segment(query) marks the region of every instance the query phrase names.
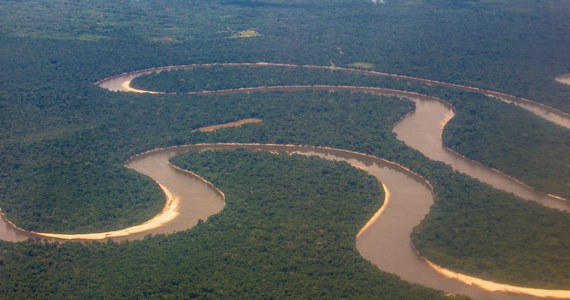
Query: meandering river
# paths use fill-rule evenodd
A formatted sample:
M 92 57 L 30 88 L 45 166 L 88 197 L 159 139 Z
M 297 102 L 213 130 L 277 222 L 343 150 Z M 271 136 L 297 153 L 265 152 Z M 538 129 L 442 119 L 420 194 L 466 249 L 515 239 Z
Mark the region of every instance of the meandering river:
M 475 278 L 463 277 L 458 280 L 448 278 L 462 274 L 449 274 L 430 263 L 419 255 L 411 244 L 410 233 L 429 211 L 433 198 L 431 187 L 425 180 L 403 167 L 369 155 L 336 149 L 286 145 L 230 144 L 209 144 L 157 149 L 134 157 L 127 161 L 126 166 L 150 177 L 161 185 L 167 196 L 167 204 L 161 218 L 133 227 L 108 233 L 77 235 L 58 235 L 46 233 L 32 233 L 17 229 L 14 224 L 0 221 L 0 238 L 12 241 L 18 241 L 34 236 L 47 237 L 53 239 L 139 239 L 148 234 L 173 232 L 190 228 L 200 220 L 220 211 L 224 205 L 223 193 L 197 176 L 169 165 L 168 159 L 178 153 L 208 148 L 243 148 L 317 155 L 325 159 L 345 161 L 368 172 L 382 182 L 387 194 L 386 202 L 380 216 L 358 235 L 357 247 L 361 254 L 382 270 L 399 275 L 405 280 L 456 294 L 464 294 L 477 299 L 535 299 L 534 297 L 513 294 L 524 293 L 538 296 L 563 297 L 570 298 L 570 291 L 552 291 L 514 287 L 488 282 Z M 546 206 L 570 212 L 570 203 L 563 199 L 534 191 L 526 185 L 497 171 L 465 158 L 444 147 L 442 141 L 442 130 L 454 114 L 450 105 L 438 99 L 410 92 L 370 87 L 313 85 L 242 88 L 229 90 L 192 92 L 188 94 L 225 94 L 249 92 L 312 90 L 346 90 L 367 92 L 401 97 L 413 100 L 417 109 L 396 124 L 393 130 L 397 137 L 411 147 L 420 151 L 428 158 L 445 162 L 457 170 L 489 184 L 499 189 L 514 193 L 522 198 L 538 202 Z M 570 128 L 570 118 L 567 114 L 531 101 L 492 91 L 418 78 L 364 70 L 317 66 L 299 66 L 309 68 L 333 69 L 342 71 L 362 73 L 372 76 L 389 76 L 399 79 L 412 80 L 490 95 L 518 105 L 556 124 Z M 99 86 L 112 90 L 145 93 L 159 93 L 152 91 L 137 90 L 130 87 L 131 80 L 141 75 L 165 70 L 204 67 L 200 65 L 174 66 L 145 70 L 111 77 L 98 82 Z M 294 65 L 259 63 L 204 65 L 239 66 L 265 66 L 300 67 Z M 496 290 L 509 290 L 515 293 L 503 293 Z

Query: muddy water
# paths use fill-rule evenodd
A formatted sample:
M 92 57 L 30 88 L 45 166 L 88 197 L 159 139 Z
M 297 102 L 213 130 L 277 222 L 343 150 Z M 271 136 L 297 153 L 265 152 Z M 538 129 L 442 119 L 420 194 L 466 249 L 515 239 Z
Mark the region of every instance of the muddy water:
M 122 76 L 110 78 L 100 83 L 99 86 L 105 89 L 112 91 L 124 91 L 130 86 L 130 82 L 135 78 L 145 74 L 147 74 L 143 72 L 139 72 L 141 73 L 136 73 L 126 74 Z
M 181 151 L 180 149 L 163 149 L 144 154 L 134 158 L 127 162 L 127 166 L 145 175 L 167 187 L 173 194 L 181 199 L 180 205 L 178 209 L 179 215 L 172 221 L 151 230 L 128 237 L 130 239 L 139 239 L 150 233 L 154 234 L 161 233 L 169 233 L 188 229 L 196 225 L 200 219 L 205 221 L 209 216 L 216 214 L 221 211 L 225 204 L 222 197 L 217 190 L 207 185 L 200 179 L 187 173 L 182 172 L 174 168 L 169 165 L 169 159 Z
M 416 103 L 416 110 L 398 123 L 393 129 L 398 139 L 404 142 L 411 147 L 419 151 L 430 159 L 444 162 L 459 171 L 488 184 L 498 189 L 512 193 L 524 199 L 534 201 L 548 207 L 566 211 L 570 211 L 570 202 L 545 194 L 537 192 L 526 185 L 499 172 L 474 161 L 465 158 L 450 150 L 443 146 L 442 135 L 443 128 L 447 122 L 453 115 L 451 107 L 441 102 L 434 101 L 429 98 L 416 97 L 411 99 Z
M 33 237 L 33 235 L 29 233 L 22 230 L 18 230 L 15 226 L 5 219 L 3 215 L 0 218 L 0 239 L 5 241 L 14 242 L 23 241 L 29 238 Z
M 477 179 L 494 187 L 516 195 L 524 199 L 537 202 L 544 206 L 570 212 L 570 202 L 551 195 L 537 192 L 525 184 L 498 171 L 487 167 L 477 162 L 468 159 L 444 147 L 442 139 L 443 128 L 454 115 L 451 105 L 436 98 L 423 95 L 412 92 L 373 87 L 316 85 L 306 86 L 299 86 L 281 86 L 259 87 L 212 91 L 189 92 L 188 94 L 230 94 L 250 92 L 321 90 L 356 91 L 361 91 L 391 96 L 403 97 L 414 101 L 416 109 L 413 113 L 407 116 L 397 123 L 393 130 L 397 137 L 411 147 L 421 152 L 427 157 L 431 159 L 444 162 L 458 171 Z M 485 91 L 485 93 L 525 108 L 548 120 L 570 128 L 570 118 L 562 114 L 557 114 L 537 103 L 525 102 L 526 100 L 491 91 Z M 114 86 L 124 86 L 123 91 L 130 91 L 128 85 L 120 84 L 120 78 L 115 78 Z M 133 75 L 128 75 L 123 80 L 131 80 Z M 147 91 L 137 90 L 137 92 L 153 92 Z
M 160 183 L 182 199 L 179 218 L 162 226 L 148 231 L 127 236 L 112 238 L 116 240 L 129 239 L 141 239 L 145 234 L 166 233 L 188 229 L 195 225 L 198 221 L 218 212 L 223 208 L 223 198 L 217 191 L 199 179 L 175 169 L 168 164 L 169 158 L 179 153 L 209 149 L 233 149 L 237 148 L 283 152 L 292 152 L 307 155 L 316 155 L 322 158 L 337 161 L 345 161 L 355 167 L 365 170 L 384 184 L 390 197 L 380 218 L 358 236 L 357 247 L 363 257 L 375 264 L 382 270 L 399 275 L 405 280 L 456 294 L 463 294 L 478 299 L 534 299 L 529 297 L 497 292 L 487 292 L 475 287 L 444 277 L 431 268 L 417 253 L 411 244 L 410 235 L 412 228 L 418 224 L 428 212 L 433 200 L 430 186 L 418 176 L 397 165 L 372 156 L 347 151 L 306 146 L 264 145 L 223 144 L 221 145 L 191 145 L 173 148 L 159 149 L 136 157 L 128 162 L 127 166 L 145 174 Z M 9 226 L 8 230 L 15 231 Z
M 26 232 L 17 228 L 5 219 L 0 219 L 0 239 L 8 241 L 21 241 L 31 237 L 54 241 L 77 240 L 100 240 L 111 239 L 116 241 L 141 239 L 148 234 L 165 234 L 188 229 L 196 225 L 199 220 L 205 220 L 210 216 L 222 210 L 224 206 L 224 201 L 218 190 L 205 184 L 200 178 L 178 170 L 169 165 L 169 159 L 181 151 L 180 149 L 161 149 L 132 158 L 127 162 L 126 166 L 148 176 L 165 187 L 176 197 L 180 198 L 180 203 L 177 209 L 178 215 L 168 222 L 161 222 L 145 227 L 149 229 L 140 230 L 136 227 L 144 227 L 145 224 L 101 234 L 89 234 L 67 235 L 63 238 L 54 238 L 49 234 L 42 234 Z
M 162 92 L 149 91 L 141 90 L 130 87 L 130 82 L 135 78 L 145 74 L 159 73 L 163 71 L 178 70 L 186 70 L 198 68 L 223 67 L 264 67 L 301 68 L 327 70 L 351 73 L 363 74 L 369 76 L 388 77 L 400 80 L 420 82 L 429 85 L 440 86 L 453 89 L 477 93 L 497 98 L 502 101 L 516 105 L 546 120 L 566 128 L 570 129 L 570 114 L 537 102 L 527 99 L 518 97 L 500 92 L 464 85 L 439 81 L 416 77 L 383 72 L 331 66 L 307 65 L 302 65 L 262 62 L 256 63 L 220 63 L 166 66 L 142 70 L 118 75 L 106 78 L 95 83 L 104 88 L 114 91 L 120 91 L 157 94 Z M 558 76 L 554 79 L 560 83 L 570 85 L 570 73 Z M 188 94 L 194 94 L 193 91 Z
M 498 292 L 488 292 L 461 282 L 444 277 L 432 269 L 417 253 L 411 244 L 410 233 L 428 212 L 433 202 L 431 187 L 422 179 L 404 168 L 376 157 L 343 150 L 304 146 L 227 144 L 225 145 L 203 146 L 195 145 L 178 148 L 177 151 L 193 150 L 206 148 L 215 149 L 227 149 L 242 148 L 252 150 L 262 150 L 280 152 L 296 153 L 306 155 L 315 155 L 325 159 L 337 161 L 345 161 L 357 168 L 362 169 L 374 176 L 385 185 L 389 192 L 390 198 L 380 218 L 357 238 L 357 247 L 362 256 L 384 271 L 396 274 L 408 281 L 443 290 L 450 293 L 467 295 L 476 299 L 534 299 L 530 297 Z
M 560 112 L 545 105 L 541 105 L 537 103 L 523 99 L 519 99 L 499 93 L 494 93 L 490 92 L 485 94 L 488 96 L 494 97 L 504 102 L 513 104 L 530 112 L 546 120 L 563 127 L 570 129 L 570 115 Z
M 391 197 L 381 217 L 358 237 L 357 246 L 362 255 L 383 270 L 399 275 L 405 280 L 453 293 L 464 294 L 477 299 L 536 299 L 532 297 L 496 292 L 492 293 L 445 277 L 433 270 L 416 252 L 412 246 L 409 235 L 412 230 L 428 212 L 433 200 L 430 188 L 424 181 L 403 169 L 385 162 L 380 159 L 339 150 L 329 150 L 311 147 L 265 146 L 248 146 L 240 145 L 239 148 L 262 149 L 273 151 L 284 150 L 318 155 L 324 158 L 336 160 L 344 160 L 357 167 L 364 169 L 381 180 L 387 188 Z M 446 162 L 456 169 L 501 189 L 512 192 L 524 198 L 540 202 L 547 206 L 568 210 L 566 203 L 545 195 L 534 192 L 524 185 L 498 172 L 489 169 L 475 162 L 467 160 L 444 148 L 441 141 L 442 128 L 454 114 L 449 106 L 432 98 L 424 97 L 401 91 L 381 91 L 377 88 L 312 86 L 313 87 L 284 87 L 243 89 L 220 92 L 225 94 L 254 91 L 320 89 L 357 90 L 402 96 L 413 100 L 416 104 L 417 110 L 402 120 L 394 129 L 399 139 L 422 152 L 429 158 Z M 223 200 L 219 193 L 199 179 L 174 169 L 167 164 L 168 158 L 178 153 L 213 146 L 189 146 L 175 149 L 162 149 L 136 157 L 128 162 L 128 166 L 150 177 L 163 185 L 183 200 L 179 209 L 180 214 L 173 221 L 150 230 L 112 239 L 137 239 L 151 233 L 168 233 L 186 229 L 195 225 L 198 221 L 218 212 L 223 208 Z M 131 91 L 128 85 L 131 80 L 142 74 L 155 72 L 157 70 L 146 70 L 140 72 L 120 75 L 99 82 L 100 86 L 111 90 L 122 91 Z M 0 222 L 0 235 L 3 239 L 14 241 L 28 238 L 30 234 L 17 230 L 5 222 Z M 235 148 L 239 145 L 223 145 L 214 148 Z M 207 94 L 217 92 L 198 92 Z M 159 69 L 164 70 L 172 67 Z

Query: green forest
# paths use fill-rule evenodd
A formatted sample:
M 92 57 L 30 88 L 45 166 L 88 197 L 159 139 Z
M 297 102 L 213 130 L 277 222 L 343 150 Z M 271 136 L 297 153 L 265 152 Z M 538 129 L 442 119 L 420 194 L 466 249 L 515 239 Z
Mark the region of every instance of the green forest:
M 412 234 L 414 244 L 423 256 L 450 269 L 501 282 L 543 288 L 570 289 L 570 215 L 542 207 L 494 189 L 427 158 L 396 139 L 391 130 L 394 123 L 413 110 L 413 103 L 401 99 L 354 92 L 298 91 L 219 95 L 152 95 L 109 92 L 94 83 L 111 75 L 158 66 L 223 62 L 269 62 L 349 67 L 354 64 L 380 71 L 469 85 L 521 96 L 570 112 L 570 88 L 554 81 L 553 77 L 570 71 L 570 4 L 564 1 L 498 0 L 460 1 L 436 0 L 386 0 L 386 4 L 352 0 L 314 0 L 117 1 L 26 0 L 0 2 L 0 208 L 10 220 L 26 230 L 77 233 L 116 229 L 144 222 L 162 210 L 163 194 L 153 181 L 123 166 L 130 156 L 159 147 L 205 142 L 247 142 L 319 145 L 364 152 L 398 162 L 426 178 L 434 186 L 435 202 L 430 213 Z M 382 193 L 376 182 L 346 165 L 299 157 L 285 157 L 237 151 L 233 152 L 194 153 L 175 158 L 174 163 L 208 178 L 228 196 L 226 209 L 190 230 L 133 242 L 84 243 L 0 242 L 0 298 L 341 298 L 422 299 L 445 297 L 442 293 L 406 283 L 366 262 L 355 250 L 354 235 L 375 208 Z M 444 143 L 453 150 L 525 182 L 538 190 L 570 198 L 570 132 L 515 107 L 484 96 L 401 80 L 299 68 L 234 68 L 228 67 L 166 72 L 137 78 L 134 86 L 172 92 L 282 84 L 330 84 L 386 87 L 418 92 L 438 97 L 454 105 L 457 114 L 444 131 Z M 196 128 L 245 118 L 260 118 L 264 122 L 209 133 L 191 132 Z M 240 32 L 253 29 L 259 35 L 240 38 Z M 313 182 L 287 189 L 284 183 Z M 316 197 L 329 205 L 309 204 Z M 237 161 L 251 169 L 236 168 Z M 357 182 L 355 187 L 340 183 Z
M 321 159 L 240 151 L 188 153 L 175 159 L 175 163 L 202 174 L 227 193 L 227 205 L 223 212 L 200 224 L 190 232 L 170 235 L 149 237 L 142 241 L 123 243 L 82 244 L 78 243 L 44 244 L 37 242 L 3 245 L 12 254 L 2 262 L 0 288 L 2 294 L 24 299 L 51 298 L 55 299 L 70 298 L 221 298 L 258 299 L 317 298 L 450 299 L 443 294 L 403 282 L 394 276 L 380 272 L 357 253 L 355 245 L 355 235 L 373 211 L 382 203 L 382 193 L 376 180 L 344 164 L 327 162 Z M 42 263 L 56 257 L 56 261 L 51 264 Z M 42 279 L 30 281 L 28 275 Z M 36 274 L 30 274 L 28 270 L 35 270 Z
M 139 89 L 172 93 L 182 93 L 196 91 L 279 85 L 304 85 L 319 84 L 336 85 L 379 86 L 419 92 L 440 98 L 454 105 L 458 114 L 445 129 L 444 144 L 459 153 L 493 168 L 501 170 L 541 191 L 570 199 L 570 146 L 570 131 L 534 116 L 523 110 L 479 94 L 432 88 L 423 84 L 406 82 L 382 77 L 375 77 L 339 71 L 318 70 L 298 67 L 294 68 L 281 67 L 224 67 L 220 66 L 170 71 L 141 76 L 132 81 L 132 86 Z M 524 122 L 518 122 L 522 119 L 529 120 Z

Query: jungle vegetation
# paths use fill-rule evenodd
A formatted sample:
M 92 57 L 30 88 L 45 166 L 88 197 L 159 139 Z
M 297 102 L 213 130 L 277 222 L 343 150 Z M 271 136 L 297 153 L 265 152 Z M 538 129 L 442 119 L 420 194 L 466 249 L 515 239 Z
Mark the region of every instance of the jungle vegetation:
M 446 128 L 444 136 L 444 144 L 461 154 L 519 179 L 538 190 L 570 199 L 570 131 L 536 117 L 524 110 L 489 97 L 473 93 L 434 88 L 422 84 L 360 74 L 353 74 L 341 71 L 320 70 L 301 68 L 256 66 L 248 67 L 226 67 L 218 66 L 181 70 L 167 71 L 138 77 L 131 83 L 135 88 L 172 93 L 182 93 L 194 91 L 228 89 L 244 87 L 287 85 L 309 85 L 314 84 L 335 85 L 378 86 L 419 92 L 438 97 L 447 101 L 455 106 L 457 115 Z
M 349 66 L 354 63 L 369 63 L 377 70 L 476 86 L 534 99 L 570 113 L 570 88 L 552 80 L 556 75 L 569 72 L 570 6 L 566 1 L 496 0 L 464 1 L 430 0 L 387 0 L 386 5 L 350 0 L 311 1 L 247 0 L 195 1 L 105 1 L 31 0 L 0 1 L 0 206 L 15 223 L 29 230 L 79 232 L 117 228 L 142 222 L 159 211 L 163 200 L 159 189 L 151 181 L 121 166 L 129 156 L 157 147 L 198 142 L 228 141 L 290 143 L 333 146 L 373 154 L 401 163 L 424 176 L 434 185 L 436 202 L 426 220 L 414 231 L 414 243 L 424 255 L 444 266 L 499 281 L 539 287 L 570 288 L 567 215 L 526 202 L 479 183 L 426 158 L 397 141 L 391 133 L 391 125 L 414 108 L 409 102 L 359 93 L 335 92 L 257 93 L 227 96 L 135 95 L 105 91 L 93 84 L 99 79 L 124 72 L 164 65 L 218 62 L 266 61 L 302 64 Z M 2 297 L 40 296 L 98 298 L 108 289 L 110 296 L 121 297 L 123 290 L 141 290 L 139 297 L 176 296 L 191 290 L 198 297 L 245 296 L 239 288 L 253 286 L 254 277 L 237 278 L 227 291 L 214 281 L 195 284 L 189 278 L 211 275 L 206 266 L 224 270 L 224 252 L 206 253 L 219 246 L 222 235 L 205 235 L 206 227 L 232 224 L 225 211 L 192 230 L 131 243 L 46 244 L 32 241 L 18 244 L 0 243 L 0 266 Z M 568 196 L 568 132 L 516 108 L 480 96 L 406 82 L 356 76 L 290 71 L 280 73 L 286 83 L 316 80 L 369 84 L 411 90 L 438 96 L 454 104 L 458 114 L 444 134 L 450 147 L 549 192 Z M 439 297 L 435 292 L 411 286 L 363 265 L 353 252 L 353 242 L 347 239 L 342 254 L 360 271 L 335 278 L 334 285 L 345 286 L 367 276 L 381 288 L 377 295 L 411 298 Z M 248 117 L 263 118 L 263 123 L 209 133 L 191 133 L 192 129 Z M 197 70 L 192 76 L 200 84 L 220 85 L 223 81 L 211 82 L 211 76 L 245 82 L 234 74 L 253 70 L 222 70 Z M 232 39 L 234 33 L 252 28 L 261 35 L 246 39 Z M 271 236 L 266 227 L 240 232 L 249 236 Z M 202 267 L 180 269 L 192 262 L 192 255 L 205 258 Z M 298 285 L 278 291 L 293 298 L 300 293 Z M 253 79 L 272 82 L 265 70 L 256 70 Z M 262 249 L 250 244 L 243 260 L 260 258 L 251 254 Z M 261 286 L 272 287 L 279 283 L 269 280 L 251 289 L 265 295 Z M 226 193 L 234 192 L 230 178 L 220 184 Z M 170 254 L 186 263 L 166 262 L 160 255 Z M 312 286 L 319 290 L 328 283 L 320 276 Z M 325 296 L 350 296 L 346 289 Z M 296 162 L 286 160 L 281 166 L 296 168 Z
M 382 273 L 358 254 L 355 244 L 355 235 L 374 210 L 382 203 L 383 195 L 376 179 L 343 163 L 334 163 L 315 158 L 271 154 L 267 152 L 225 151 L 206 151 L 186 154 L 176 158 L 175 162 L 204 176 L 226 192 L 227 205 L 223 211 L 190 231 L 166 236 L 149 237 L 142 241 L 126 243 L 51 243 L 31 242 L 1 245 L 10 255 L 2 258 L 0 290 L 3 296 L 10 295 L 17 298 L 49 299 L 76 298 L 225 298 L 258 299 L 311 298 L 328 299 L 351 298 L 414 299 L 450 299 L 442 293 L 404 282 L 392 275 Z M 28 270 L 36 270 L 36 274 L 30 274 Z M 29 275 L 41 280 L 30 280 Z

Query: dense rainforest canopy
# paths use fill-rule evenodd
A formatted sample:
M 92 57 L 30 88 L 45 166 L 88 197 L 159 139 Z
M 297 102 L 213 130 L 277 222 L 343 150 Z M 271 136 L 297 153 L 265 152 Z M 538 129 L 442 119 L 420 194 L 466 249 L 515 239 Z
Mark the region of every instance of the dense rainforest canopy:
M 570 236 L 570 216 L 520 199 L 480 183 L 414 151 L 394 137 L 390 127 L 414 108 L 412 102 L 363 93 L 314 91 L 257 93 L 234 95 L 145 95 L 109 92 L 93 83 L 108 76 L 155 66 L 218 62 L 271 62 L 358 67 L 475 86 L 522 96 L 570 112 L 570 88 L 555 81 L 553 77 L 570 71 L 570 5 L 566 1 L 496 0 L 464 1 L 430 0 L 386 0 L 386 4 L 352 0 L 310 1 L 102 1 L 32 0 L 0 2 L 0 205 L 7 217 L 23 228 L 36 231 L 85 232 L 114 229 L 144 222 L 163 208 L 163 196 L 154 182 L 122 166 L 127 157 L 153 148 L 199 142 L 251 142 L 323 145 L 363 152 L 387 158 L 418 172 L 433 184 L 436 198 L 432 211 L 412 235 L 421 254 L 448 268 L 499 281 L 538 287 L 570 289 Z M 251 298 L 248 288 L 259 297 L 353 297 L 399 299 L 439 298 L 442 294 L 406 283 L 367 264 L 354 250 L 354 233 L 375 206 L 368 201 L 382 193 L 369 178 L 344 165 L 308 159 L 245 153 L 206 153 L 220 163 L 204 167 L 199 156 L 177 158 L 174 162 L 210 178 L 228 195 L 228 209 L 192 230 L 130 243 L 45 244 L 40 242 L 0 243 L 0 282 L 1 298 L 97 298 L 109 291 L 109 298 L 166 296 Z M 439 97 L 455 105 L 457 115 L 444 131 L 444 141 L 451 149 L 510 175 L 542 191 L 570 198 L 570 132 L 515 107 L 484 96 L 399 80 L 315 70 L 256 68 L 216 68 L 164 73 L 139 78 L 134 85 L 172 92 L 276 84 L 356 84 L 411 90 Z M 335 195 L 329 199 L 344 208 L 349 223 L 332 222 L 321 238 L 326 240 L 328 260 L 317 260 L 318 251 L 301 236 L 284 237 L 286 230 L 309 231 L 331 215 L 319 207 L 323 219 L 273 223 L 269 217 L 256 225 L 257 208 L 269 204 L 272 216 L 290 217 L 282 201 L 306 201 L 283 192 L 268 198 L 265 192 L 281 179 L 261 176 L 275 167 L 276 159 L 285 174 L 297 174 Z M 239 181 L 247 177 L 231 164 L 237 160 L 247 161 L 260 175 L 246 183 L 260 185 L 256 197 L 242 193 Z M 210 133 L 191 132 L 198 127 L 254 117 L 264 122 Z M 359 181 L 358 189 L 334 190 L 334 183 L 317 176 L 323 168 L 334 172 L 336 182 Z M 275 245 L 299 249 L 299 256 L 273 255 L 262 250 L 288 251 Z M 271 275 L 260 279 L 254 276 L 260 269 Z M 301 259 L 305 254 L 316 259 L 307 264 Z M 318 271 L 335 276 L 308 276 Z M 316 194 L 311 185 L 300 190 Z M 237 223 L 243 216 L 243 228 L 236 230 Z M 328 242 L 338 238 L 338 248 Z M 139 291 L 126 296 L 122 290 Z M 339 201 L 348 197 L 359 201 Z

